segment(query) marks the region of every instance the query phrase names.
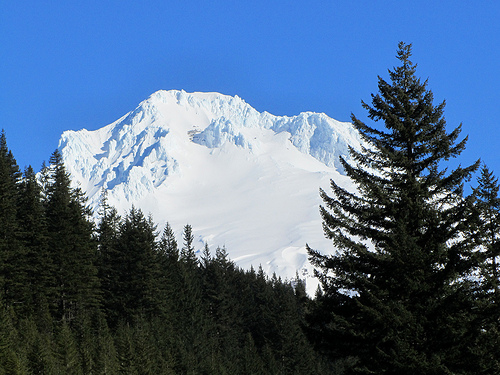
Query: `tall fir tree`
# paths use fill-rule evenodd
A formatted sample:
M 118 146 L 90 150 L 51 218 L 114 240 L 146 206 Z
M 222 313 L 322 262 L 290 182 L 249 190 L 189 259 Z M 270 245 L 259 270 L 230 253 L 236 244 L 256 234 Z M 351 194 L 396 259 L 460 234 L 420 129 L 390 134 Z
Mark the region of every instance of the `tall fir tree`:
M 97 252 L 96 243 L 93 237 L 93 225 L 90 219 L 90 211 L 85 205 L 85 198 L 81 190 L 72 188 L 69 174 L 66 170 L 60 153 L 57 149 L 51 156 L 45 195 L 45 205 L 47 224 L 49 249 L 55 269 L 55 281 L 56 297 L 52 304 L 56 317 L 69 323 L 77 317 L 78 313 L 99 307 L 101 299 L 99 281 L 97 274 L 96 260 Z
M 16 330 L 12 323 L 12 319 L 4 305 L 0 301 L 0 374 L 15 375 L 22 374 L 18 354 L 15 346 L 13 337 L 15 336 Z
M 55 374 L 82 375 L 83 373 L 81 365 L 81 359 L 78 352 L 78 348 L 76 340 L 67 322 L 63 322 L 60 327 L 56 335 L 56 343 L 54 352 L 56 360 L 56 369 Z
M 183 246 L 180 252 L 180 259 L 183 264 L 188 268 L 195 269 L 198 265 L 198 261 L 193 243 L 194 241 L 194 236 L 192 232 L 192 228 L 190 224 L 185 224 L 183 232 Z
M 168 259 L 172 262 L 177 263 L 179 260 L 179 251 L 177 242 L 172 228 L 168 222 L 167 222 L 165 227 L 159 244 L 161 251 L 165 256 Z
M 111 323 L 112 327 L 121 320 L 130 324 L 142 315 L 149 316 L 157 311 L 160 304 L 157 291 L 158 287 L 156 283 L 159 266 L 156 261 L 156 227 L 151 220 L 146 218 L 140 209 L 132 208 L 120 225 L 116 251 L 117 257 L 112 267 L 116 267 L 113 273 L 117 277 L 111 283 L 111 290 L 116 294 L 110 297 L 116 300 L 115 304 L 119 320 Z
M 479 212 L 480 218 L 480 225 L 479 232 L 483 249 L 482 255 L 484 258 L 483 267 L 481 271 L 486 291 L 491 295 L 491 300 L 498 305 L 500 302 L 500 266 L 499 262 L 500 250 L 500 201 L 498 180 L 490 170 L 484 165 L 481 170 L 478 180 L 478 187 L 474 189 L 475 205 Z
M 362 103 L 372 121 L 383 121 L 384 127 L 369 126 L 352 115 L 354 125 L 368 145 L 359 152 L 350 148 L 353 164 L 341 159 L 347 175 L 357 185 L 357 192 L 348 191 L 332 181 L 333 198 L 321 189 L 320 193 L 326 207 L 320 207 L 325 235 L 332 240 L 338 250 L 331 256 L 309 249 L 310 259 L 316 267 L 324 292 L 318 300 L 319 308 L 309 318 L 313 333 L 320 347 L 334 358 L 347 360 L 354 355 L 356 364 L 350 368 L 350 373 L 419 374 L 474 373 L 469 368 L 475 360 L 468 347 L 478 333 L 471 328 L 472 317 L 469 311 L 473 305 L 468 278 L 474 268 L 474 243 L 464 234 L 472 223 L 470 200 L 463 197 L 463 183 L 478 166 L 480 161 L 469 167 L 459 167 L 449 172 L 441 168 L 443 162 L 458 156 L 465 148 L 466 138 L 457 142 L 461 126 L 447 133 L 443 112 L 445 103 L 433 106 L 433 94 L 415 74 L 417 66 L 411 62 L 411 46 L 400 42 L 397 57 L 402 64 L 389 71 L 390 83 L 378 77 L 379 94 L 372 95 L 372 106 Z
M 477 304 L 475 310 L 478 315 L 477 323 L 480 324 L 480 335 L 475 346 L 475 353 L 480 353 L 481 362 L 477 367 L 478 373 L 491 374 L 500 374 L 500 343 L 498 339 L 500 335 L 500 207 L 499 185 L 498 180 L 485 164 L 483 166 L 477 180 L 478 186 L 474 189 L 475 207 L 479 214 L 479 219 L 477 231 L 481 250 L 478 255 L 480 259 L 480 267 L 474 279 L 478 281 L 476 294 Z
M 159 277 L 158 282 L 161 305 L 161 311 L 167 321 L 171 324 L 175 321 L 177 316 L 183 312 L 179 310 L 179 302 L 181 297 L 182 285 L 182 278 L 179 260 L 179 251 L 177 242 L 173 231 L 169 223 L 167 222 L 158 244 L 157 257 L 159 268 Z
M 201 364 L 199 360 L 202 349 L 206 348 L 202 345 L 206 340 L 206 329 L 204 312 L 202 302 L 202 291 L 201 276 L 199 270 L 199 262 L 196 255 L 193 243 L 194 239 L 191 225 L 185 224 L 183 232 L 183 246 L 180 252 L 180 264 L 182 280 L 180 300 L 179 302 L 180 310 L 184 312 L 179 318 L 177 322 L 183 333 L 183 339 L 180 343 L 184 358 L 184 365 L 188 368 L 192 368 L 197 372 L 201 371 Z
M 17 208 L 19 197 L 19 183 L 21 176 L 17 163 L 11 151 L 8 149 L 5 132 L 3 130 L 0 134 L 0 292 L 5 302 L 8 306 L 17 305 L 23 302 L 23 287 L 25 283 L 25 273 L 23 268 L 24 254 L 24 249 L 21 245 L 19 234 L 20 229 L 17 217 Z
M 108 321 L 116 323 L 118 320 L 118 311 L 120 311 L 119 284 L 120 270 L 117 266 L 121 255 L 118 249 L 118 242 L 120 226 L 122 222 L 121 218 L 118 214 L 116 209 L 108 204 L 106 190 L 103 190 L 100 203 L 100 219 L 97 226 L 97 239 L 98 243 L 97 260 L 98 275 L 101 285 L 104 311 Z
M 41 187 L 38 182 L 36 175 L 32 167 L 28 166 L 25 170 L 20 186 L 20 196 L 18 206 L 18 220 L 20 227 L 21 239 L 25 252 L 24 267 L 26 275 L 26 303 L 25 310 L 28 312 L 33 312 L 39 315 L 44 313 L 48 307 L 46 302 L 54 298 L 54 272 L 53 263 L 48 250 L 48 243 L 47 228 L 42 200 Z

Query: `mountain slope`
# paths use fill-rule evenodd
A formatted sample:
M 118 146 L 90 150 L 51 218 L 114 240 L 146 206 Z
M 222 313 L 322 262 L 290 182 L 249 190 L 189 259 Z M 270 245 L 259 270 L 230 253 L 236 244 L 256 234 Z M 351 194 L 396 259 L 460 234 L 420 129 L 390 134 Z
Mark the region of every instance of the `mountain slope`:
M 211 247 L 225 245 L 231 258 L 244 269 L 261 264 L 265 271 L 289 278 L 294 277 L 297 269 L 302 276 L 311 275 L 305 250 L 306 241 L 313 247 L 332 251 L 332 245 L 324 239 L 318 209 L 320 202 L 318 187 L 328 188 L 330 178 L 349 188 L 350 182 L 344 175 L 338 159 L 341 154 L 348 159 L 348 146 L 359 148 L 362 140 L 351 124 L 338 122 L 323 114 L 307 112 L 291 117 L 274 116 L 266 112 L 260 113 L 239 98 L 213 93 L 189 93 L 174 90 L 156 92 L 134 110 L 113 123 L 94 131 L 64 131 L 59 146 L 65 163 L 74 180 L 87 193 L 91 206 L 97 207 L 102 189 L 108 189 L 109 202 L 123 214 L 133 205 L 152 215 L 160 230 L 167 220 L 179 234 L 186 223 L 192 224 L 200 250 L 206 240 Z M 308 282 L 308 290 L 314 289 L 315 282 Z

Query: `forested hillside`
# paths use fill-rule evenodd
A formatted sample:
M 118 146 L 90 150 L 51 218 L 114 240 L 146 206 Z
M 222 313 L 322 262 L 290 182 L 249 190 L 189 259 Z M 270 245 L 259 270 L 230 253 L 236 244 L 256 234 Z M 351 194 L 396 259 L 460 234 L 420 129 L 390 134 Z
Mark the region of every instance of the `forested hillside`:
M 433 94 L 415 74 L 417 66 L 410 61 L 412 45 L 400 44 L 397 57 L 402 64 L 389 72 L 390 82 L 379 77 L 379 93 L 372 96 L 372 105 L 362 104 L 375 124 L 366 124 L 353 115 L 353 123 L 369 146 L 350 150 L 351 159 L 340 158 L 342 165 L 358 191 L 349 191 L 332 181 L 332 193 L 319 190 L 325 206 L 319 207 L 325 233 L 337 250 L 330 255 L 309 247 L 309 255 L 322 286 L 311 300 L 301 279 L 287 280 L 265 274 L 261 267 L 241 270 L 229 258 L 225 248 L 194 249 L 193 227 L 186 223 L 179 245 L 170 224 L 159 231 L 152 217 L 133 207 L 122 218 L 109 203 L 103 190 L 97 223 L 92 221 L 83 191 L 73 187 L 59 151 L 55 151 L 38 177 L 30 166 L 22 174 L 2 132 L 0 136 L 0 374 L 462 374 L 500 374 L 500 203 L 498 179 L 480 160 L 469 166 L 448 169 L 445 164 L 465 149 L 467 137 L 460 139 L 460 125 L 448 132 L 444 116 L 444 103 L 433 105 Z M 468 196 L 463 188 L 478 170 L 477 185 Z
M 183 231 L 183 243 L 178 245 L 172 229 L 169 225 L 159 234 L 152 219 L 133 207 L 125 217 L 119 217 L 113 207 L 108 206 L 104 193 L 98 225 L 92 223 L 81 190 L 73 188 L 58 151 L 52 155 L 49 166 L 43 169 L 40 184 L 30 167 L 21 174 L 2 132 L 0 154 L 0 276 L 1 296 L 0 321 L 0 373 L 13 374 L 239 374 L 313 374 L 332 371 L 332 366 L 320 359 L 303 332 L 304 318 L 310 302 L 300 279 L 286 281 L 274 276 L 270 278 L 260 269 L 243 270 L 236 267 L 223 248 L 210 249 L 208 243 L 199 258 L 193 246 L 192 227 L 187 224 Z

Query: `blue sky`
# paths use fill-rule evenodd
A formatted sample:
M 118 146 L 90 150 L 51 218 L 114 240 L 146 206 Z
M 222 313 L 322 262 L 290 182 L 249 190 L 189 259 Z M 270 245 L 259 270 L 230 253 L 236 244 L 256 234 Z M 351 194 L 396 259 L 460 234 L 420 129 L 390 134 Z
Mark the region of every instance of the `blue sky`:
M 187 91 L 212 91 L 239 96 L 258 110 L 278 115 L 295 115 L 302 111 L 324 112 L 337 120 L 349 121 L 351 112 L 363 118 L 362 100 L 370 102 L 370 94 L 377 91 L 377 75 L 388 78 L 387 69 L 399 64 L 395 57 L 398 41 L 413 43 L 413 61 L 418 64 L 417 75 L 428 79 L 437 103 L 446 98 L 445 116 L 450 129 L 463 122 L 463 135 L 469 135 L 468 147 L 457 161 L 465 165 L 480 157 L 499 176 L 500 110 L 498 90 L 500 83 L 500 3 L 493 1 L 318 1 L 314 0 L 194 1 L 145 0 L 141 1 L 30 1 L 1 1 L 0 9 L 0 127 L 6 130 L 8 144 L 21 167 L 31 164 L 37 171 L 57 146 L 60 135 L 64 130 L 95 129 L 117 120 L 158 89 L 183 89 Z

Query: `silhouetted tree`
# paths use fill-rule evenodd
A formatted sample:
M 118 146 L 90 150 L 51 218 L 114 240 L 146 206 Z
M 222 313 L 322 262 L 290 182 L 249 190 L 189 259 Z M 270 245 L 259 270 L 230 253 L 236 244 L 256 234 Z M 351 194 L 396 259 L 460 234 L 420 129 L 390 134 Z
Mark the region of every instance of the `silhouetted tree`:
M 80 189 L 71 188 L 70 176 L 65 167 L 60 153 L 57 149 L 51 156 L 48 176 L 49 180 L 45 192 L 45 205 L 48 235 L 48 245 L 54 267 L 56 298 L 53 305 L 57 318 L 69 322 L 76 318 L 79 312 L 94 308 L 98 308 L 100 304 L 100 291 L 95 262 L 97 253 L 96 244 L 93 238 L 93 225 L 90 219 L 90 212 L 86 205 L 86 200 Z
M 468 277 L 475 267 L 474 244 L 471 238 L 463 235 L 471 227 L 473 216 L 470 210 L 470 199 L 463 198 L 463 183 L 479 165 L 479 161 L 468 167 L 459 167 L 449 172 L 441 167 L 443 162 L 460 154 L 465 148 L 466 138 L 457 142 L 460 132 L 460 126 L 448 133 L 443 115 L 444 102 L 434 107 L 432 91 L 415 75 L 416 65 L 411 62 L 411 46 L 400 42 L 397 57 L 402 64 L 389 72 L 390 83 L 379 77 L 378 83 L 379 93 L 372 96 L 372 106 L 362 103 L 371 120 L 383 122 L 384 127 L 369 126 L 352 115 L 353 124 L 367 143 L 360 152 L 350 148 L 353 164 L 341 159 L 347 175 L 356 184 L 357 192 L 348 191 L 332 181 L 333 198 L 322 190 L 321 195 L 325 205 L 321 210 L 325 235 L 332 240 L 338 250 L 331 256 L 309 249 L 310 259 L 319 269 L 318 273 L 325 294 L 319 299 L 319 310 L 310 320 L 320 347 L 334 358 L 357 357 L 352 373 L 419 374 L 469 373 L 467 369 L 474 357 L 466 355 L 472 337 L 479 333 L 470 327 L 474 316 L 470 313 L 473 302 Z

